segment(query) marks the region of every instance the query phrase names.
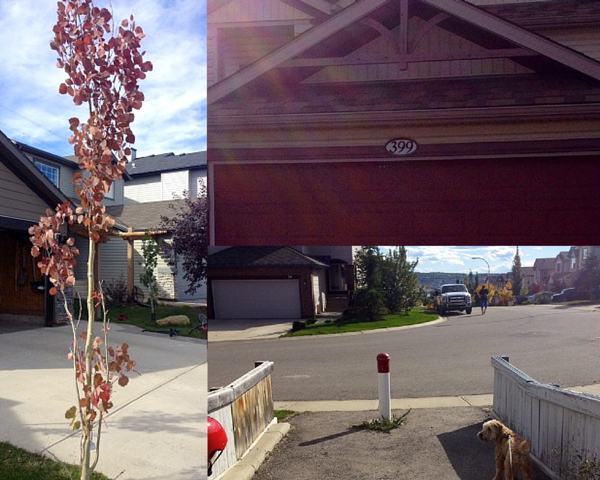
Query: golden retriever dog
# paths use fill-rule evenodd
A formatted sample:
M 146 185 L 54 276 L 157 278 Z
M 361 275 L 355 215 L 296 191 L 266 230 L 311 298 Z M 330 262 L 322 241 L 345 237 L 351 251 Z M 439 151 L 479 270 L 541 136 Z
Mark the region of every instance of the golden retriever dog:
M 505 480 L 514 480 L 516 472 L 520 470 L 523 480 L 532 480 L 531 468 L 530 447 L 529 442 L 522 437 L 515 433 L 500 422 L 496 420 L 491 420 L 484 423 L 482 429 L 477 435 L 480 440 L 495 442 L 495 453 L 496 473 L 493 480 L 501 480 L 503 475 Z

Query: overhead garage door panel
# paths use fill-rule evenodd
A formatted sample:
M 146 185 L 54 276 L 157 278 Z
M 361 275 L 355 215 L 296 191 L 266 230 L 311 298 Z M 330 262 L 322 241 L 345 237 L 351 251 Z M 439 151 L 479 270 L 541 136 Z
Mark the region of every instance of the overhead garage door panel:
M 215 315 L 216 319 L 257 319 L 261 318 L 270 319 L 296 319 L 301 317 L 299 282 L 296 278 L 291 280 L 212 280 L 212 286 Z

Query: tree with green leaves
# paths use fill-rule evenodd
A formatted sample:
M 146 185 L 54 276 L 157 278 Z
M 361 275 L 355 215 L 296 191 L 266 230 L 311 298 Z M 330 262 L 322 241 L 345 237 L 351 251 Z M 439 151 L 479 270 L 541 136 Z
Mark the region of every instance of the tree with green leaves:
M 416 304 L 419 298 L 418 279 L 414 271 L 418 263 L 418 259 L 412 262 L 407 259 L 407 249 L 403 246 L 396 249 L 390 250 L 389 254 L 383 257 L 380 264 L 381 273 L 380 274 L 381 281 L 380 286 L 386 306 L 392 312 L 405 312 L 407 315 Z
M 597 256 L 589 256 L 586 260 L 582 268 L 578 271 L 575 282 L 575 286 L 580 289 L 586 291 L 590 294 L 590 298 L 595 299 L 600 298 L 600 258 Z
M 156 276 L 156 272 L 160 250 L 160 246 L 156 240 L 148 235 L 146 235 L 142 240 L 142 256 L 143 260 L 142 265 L 142 272 L 139 277 L 140 283 L 148 289 L 150 304 L 152 321 L 155 322 L 156 320 L 155 304 L 158 297 L 158 282 Z
M 521 261 L 518 246 L 517 250 L 513 260 L 512 271 L 512 289 L 513 295 L 520 295 L 521 293 L 523 277 L 521 266 Z

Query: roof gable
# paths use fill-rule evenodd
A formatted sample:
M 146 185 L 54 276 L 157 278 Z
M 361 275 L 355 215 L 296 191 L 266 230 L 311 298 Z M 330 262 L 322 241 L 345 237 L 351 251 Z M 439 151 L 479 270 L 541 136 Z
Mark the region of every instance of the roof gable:
M 290 247 L 285 246 L 281 247 L 231 247 L 217 252 L 209 256 L 208 264 L 210 268 L 222 268 L 227 267 L 231 268 L 256 267 L 303 267 L 324 268 L 328 266 L 315 259 L 301 253 Z
M 22 181 L 52 208 L 61 203 L 68 201 L 67 197 L 44 176 L 24 154 L 19 148 L 17 143 L 12 141 L 0 131 L 0 160 Z
M 212 86 L 208 90 L 208 102 L 213 103 L 271 71 L 280 67 L 313 68 L 312 73 L 332 62 L 345 63 L 348 52 L 342 52 L 342 57 L 323 58 L 319 51 L 325 41 L 330 42 L 332 38 L 347 28 L 359 24 L 382 36 L 387 36 L 393 41 L 398 41 L 383 22 L 396 7 L 388 0 L 373 0 L 356 2 L 300 35 L 293 40 Z M 415 36 L 424 35 L 428 29 L 445 22 L 459 21 L 471 25 L 474 30 L 482 30 L 502 44 L 503 48 L 490 49 L 490 54 L 497 55 L 524 57 L 528 56 L 542 58 L 546 62 L 558 64 L 586 75 L 596 80 L 600 80 L 600 62 L 512 23 L 469 3 L 459 0 L 419 0 L 421 7 L 428 9 L 432 13 L 427 23 Z M 400 52 L 395 58 L 390 57 L 389 63 L 411 60 L 409 56 L 401 54 L 409 48 L 406 28 L 401 33 L 399 44 Z M 385 15 L 375 12 L 381 8 Z M 400 0 L 401 9 L 405 0 Z M 350 44 L 347 40 L 339 44 Z M 297 77 L 302 79 L 302 73 Z M 360 37 L 365 35 L 354 35 Z

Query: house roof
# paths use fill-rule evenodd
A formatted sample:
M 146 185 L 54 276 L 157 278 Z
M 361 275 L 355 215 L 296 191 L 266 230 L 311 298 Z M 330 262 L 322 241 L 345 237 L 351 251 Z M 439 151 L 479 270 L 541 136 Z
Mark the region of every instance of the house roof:
M 486 32 L 510 45 L 515 45 L 524 49 L 522 55 L 534 53 L 548 61 L 557 63 L 584 74 L 596 80 L 600 80 L 600 62 L 502 18 L 493 13 L 461 0 L 421 0 L 421 5 L 432 8 L 449 16 L 450 20 L 466 22 L 478 30 Z M 381 7 L 389 7 L 389 0 L 373 0 L 356 2 L 313 27 L 284 45 L 210 87 L 208 91 L 208 102 L 213 103 L 232 93 L 263 75 L 318 45 L 323 50 L 322 43 L 372 14 Z M 302 59 L 304 67 L 317 67 L 322 66 L 312 54 L 308 58 Z
M 301 253 L 291 247 L 283 246 L 275 246 L 267 247 L 260 246 L 256 247 L 231 247 L 227 249 L 216 252 L 208 257 L 208 263 L 210 268 L 222 268 L 273 267 L 303 267 L 326 268 L 327 265 L 315 259 Z
M 534 263 L 534 269 L 539 270 L 554 270 L 556 267 L 556 257 L 552 258 L 546 258 L 536 259 Z
M 24 154 L 20 144 L 11 140 L 0 131 L 0 158 L 12 172 L 34 191 L 43 200 L 51 207 L 53 208 L 59 204 L 69 200 L 65 195 L 44 176 Z
M 142 231 L 158 229 L 161 222 L 161 216 L 173 217 L 179 211 L 178 208 L 184 204 L 185 200 L 172 200 L 166 201 L 107 206 L 105 211 L 119 223 L 132 228 L 136 231 Z
M 127 164 L 127 171 L 132 177 L 144 175 L 149 175 L 164 172 L 179 170 L 201 170 L 207 168 L 207 151 L 198 151 L 200 152 L 187 153 L 176 155 L 173 152 L 137 158 Z
M 591 26 L 596 27 L 600 19 L 600 3 L 596 1 L 568 0 L 556 1 L 512 3 L 482 6 L 481 8 L 488 12 L 503 18 L 525 28 L 537 29 L 555 27 L 566 28 L 585 26 Z

